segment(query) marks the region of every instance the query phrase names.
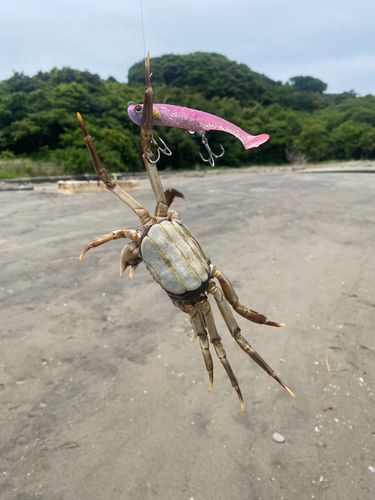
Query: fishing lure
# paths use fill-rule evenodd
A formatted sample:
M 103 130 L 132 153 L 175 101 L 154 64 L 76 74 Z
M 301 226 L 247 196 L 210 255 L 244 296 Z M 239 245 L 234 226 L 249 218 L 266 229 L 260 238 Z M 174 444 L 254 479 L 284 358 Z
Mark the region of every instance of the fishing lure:
M 174 127 L 188 130 L 192 133 L 196 132 L 201 136 L 202 142 L 205 146 L 210 156 L 207 161 L 201 156 L 202 160 L 209 162 L 214 167 L 214 158 L 221 157 L 224 153 L 224 148 L 220 145 L 222 149 L 222 155 L 214 155 L 209 147 L 204 131 L 215 130 L 226 132 L 231 134 L 241 141 L 245 149 L 257 147 L 264 143 L 269 139 L 269 135 L 265 134 L 254 136 L 247 133 L 240 128 L 228 121 L 209 113 L 189 108 L 165 104 L 153 104 L 153 124 Z M 127 110 L 129 116 L 134 123 L 141 125 L 143 104 L 135 104 L 129 101 Z M 167 148 L 168 152 L 160 148 L 165 154 L 171 155 L 169 148 Z M 164 148 L 165 144 L 162 140 Z M 154 144 L 158 147 L 155 141 Z

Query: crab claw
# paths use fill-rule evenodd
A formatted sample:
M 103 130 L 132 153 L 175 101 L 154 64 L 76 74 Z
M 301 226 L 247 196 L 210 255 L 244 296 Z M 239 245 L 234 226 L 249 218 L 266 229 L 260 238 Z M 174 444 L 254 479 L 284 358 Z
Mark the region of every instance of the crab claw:
M 129 279 L 131 279 L 137 267 L 142 260 L 139 253 L 139 248 L 137 242 L 132 242 L 124 246 L 121 254 L 120 265 L 120 277 L 122 278 L 127 267 L 131 266 L 129 274 Z
M 165 189 L 164 193 L 167 203 L 168 208 L 170 207 L 174 199 L 174 198 L 178 197 L 184 200 L 185 201 L 187 201 L 184 195 L 178 190 L 174 188 L 170 188 L 166 190 Z

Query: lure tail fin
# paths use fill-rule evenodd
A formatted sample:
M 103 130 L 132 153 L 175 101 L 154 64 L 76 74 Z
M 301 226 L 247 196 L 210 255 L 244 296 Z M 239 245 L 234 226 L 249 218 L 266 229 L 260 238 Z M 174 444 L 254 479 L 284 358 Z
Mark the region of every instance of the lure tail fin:
M 262 134 L 257 136 L 253 136 L 249 134 L 245 134 L 247 136 L 239 138 L 244 146 L 245 149 L 249 149 L 252 148 L 257 147 L 264 143 L 269 139 L 269 135 L 265 134 Z

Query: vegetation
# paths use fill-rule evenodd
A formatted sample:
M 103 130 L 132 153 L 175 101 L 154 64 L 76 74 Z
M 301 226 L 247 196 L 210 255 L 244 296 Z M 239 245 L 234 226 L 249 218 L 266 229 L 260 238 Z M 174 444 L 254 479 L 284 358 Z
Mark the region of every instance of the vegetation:
M 0 159 L 0 179 L 7 179 L 20 178 L 33 177 L 60 176 L 64 174 L 65 170 L 63 165 L 59 166 L 54 162 L 47 162 L 33 161 L 29 158 L 25 158 L 19 157 L 20 158 L 4 159 Z
M 218 54 L 198 53 L 186 55 L 167 55 L 151 60 L 155 101 L 200 109 L 225 118 L 252 134 L 268 133 L 271 139 L 257 150 L 245 151 L 240 142 L 228 134 L 211 131 L 208 135 L 213 151 L 220 151 L 219 142 L 227 151 L 220 164 L 234 167 L 246 164 L 280 164 L 294 158 L 304 158 L 312 161 L 343 160 L 366 158 L 375 158 L 375 96 L 357 97 L 354 91 L 337 94 L 326 94 L 327 84 L 310 76 L 295 76 L 286 84 L 272 80 Z M 26 157 L 36 162 L 51 162 L 63 166 L 66 173 L 84 173 L 93 171 L 76 117 L 76 111 L 80 111 L 95 142 L 104 165 L 111 171 L 131 171 L 143 169 L 140 158 L 139 128 L 127 117 L 127 101 L 143 102 L 144 61 L 140 61 L 129 70 L 128 84 L 119 83 L 112 76 L 106 80 L 88 72 L 66 68 L 37 73 L 33 78 L 17 72 L 7 80 L 0 82 L 0 176 L 2 161 L 19 161 Z M 184 130 L 156 127 L 154 133 L 156 137 L 160 134 L 173 152 L 172 158 L 163 157 L 159 164 L 161 168 L 193 168 L 199 160 L 198 152 L 203 150 L 199 140 Z

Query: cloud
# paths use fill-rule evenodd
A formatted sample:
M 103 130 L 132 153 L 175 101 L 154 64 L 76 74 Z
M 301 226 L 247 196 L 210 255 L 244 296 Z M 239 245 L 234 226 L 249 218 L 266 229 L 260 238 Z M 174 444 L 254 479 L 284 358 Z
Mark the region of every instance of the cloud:
M 374 89 L 373 84 L 375 61 L 375 56 L 371 55 L 358 55 L 356 56 L 339 59 L 329 58 L 306 63 L 302 62 L 294 64 L 293 67 L 284 68 L 277 66 L 271 69 L 271 73 L 279 75 L 282 81 L 286 81 L 293 76 L 305 75 L 311 75 L 321 79 L 325 82 L 329 82 L 328 93 L 338 93 L 354 89 L 359 95 L 365 95 L 369 93 L 368 89 Z M 295 74 L 290 73 L 291 68 Z
M 362 94 L 375 93 L 375 68 L 372 55 L 375 51 L 372 22 L 375 16 L 375 2 L 344 0 L 314 0 L 237 0 L 233 3 L 226 0 L 191 0 L 187 2 L 142 0 L 144 17 L 143 22 L 146 48 L 154 56 L 170 53 L 184 54 L 195 51 L 218 52 L 274 79 L 286 81 L 293 76 L 307 73 L 328 83 L 328 91 L 335 92 L 353 88 Z M 19 0 L 5 3 L 0 20 L 0 52 L 2 56 L 0 79 L 9 78 L 14 70 L 33 74 L 37 71 L 67 65 L 80 69 L 87 69 L 105 78 L 111 75 L 121 81 L 126 81 L 129 67 L 144 57 L 143 34 L 140 2 L 136 0 L 79 0 L 47 0 Z

